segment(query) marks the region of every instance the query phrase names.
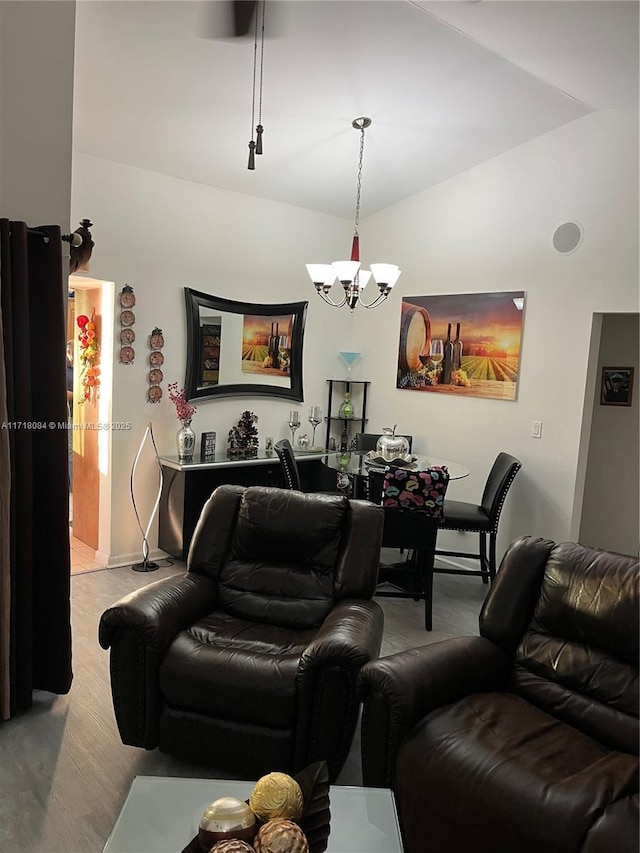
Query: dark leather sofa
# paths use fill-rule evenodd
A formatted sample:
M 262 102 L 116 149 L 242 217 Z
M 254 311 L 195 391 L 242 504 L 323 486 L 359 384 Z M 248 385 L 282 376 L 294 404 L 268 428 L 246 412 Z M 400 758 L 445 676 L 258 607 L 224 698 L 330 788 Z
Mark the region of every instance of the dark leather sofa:
M 638 559 L 572 545 L 525 537 L 509 548 L 480 614 L 480 636 L 457 638 L 413 649 L 367 664 L 360 675 L 365 693 L 362 728 L 364 784 L 394 787 L 407 853 L 631 853 L 638 850 L 638 585 L 640 576 Z
M 191 544 L 186 573 L 158 581 L 120 600 L 101 616 L 98 639 L 105 650 L 110 647 L 111 687 L 116 718 L 123 743 L 166 752 L 251 779 L 273 770 L 295 772 L 316 761 L 327 760 L 331 780 L 337 776 L 348 754 L 360 711 L 358 676 L 363 664 L 379 655 L 384 619 L 379 605 L 371 600 L 376 585 L 383 520 L 382 510 L 365 501 L 265 487 L 228 486 L 218 487 L 204 507 Z

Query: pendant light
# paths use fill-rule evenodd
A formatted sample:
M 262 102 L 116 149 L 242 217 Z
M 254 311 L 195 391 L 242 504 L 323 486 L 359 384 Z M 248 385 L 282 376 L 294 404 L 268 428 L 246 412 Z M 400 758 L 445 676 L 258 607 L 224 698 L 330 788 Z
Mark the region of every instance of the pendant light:
M 361 269 L 359 246 L 359 225 L 365 130 L 373 124 L 369 117 L 360 117 L 352 120 L 352 127 L 360 131 L 360 144 L 358 164 L 354 230 L 350 260 L 335 261 L 330 264 L 312 263 L 305 266 L 319 296 L 328 304 L 334 307 L 348 306 L 352 313 L 358 303 L 365 308 L 374 308 L 383 302 L 389 295 L 401 272 L 397 265 L 382 263 L 371 264 L 371 271 Z M 380 291 L 371 302 L 367 303 L 362 300 L 363 291 L 372 276 Z M 341 301 L 335 301 L 328 295 L 337 278 L 345 291 Z
M 255 170 L 255 155 L 263 155 L 263 145 L 262 138 L 264 129 L 262 123 L 262 101 L 264 57 L 265 23 L 266 0 L 258 0 L 255 15 L 254 49 L 253 66 L 251 125 L 251 139 L 249 143 L 249 149 L 248 170 Z M 256 98 L 256 87 L 258 91 L 258 122 L 255 126 Z M 260 41 L 259 76 L 258 73 L 258 45 Z M 260 38 L 258 33 L 260 27 Z

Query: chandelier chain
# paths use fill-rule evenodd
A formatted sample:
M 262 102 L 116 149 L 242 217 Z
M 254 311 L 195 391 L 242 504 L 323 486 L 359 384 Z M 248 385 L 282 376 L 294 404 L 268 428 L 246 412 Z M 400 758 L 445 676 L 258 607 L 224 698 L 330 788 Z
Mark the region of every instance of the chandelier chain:
M 358 229 L 359 227 L 360 210 L 361 190 L 362 178 L 363 156 L 364 148 L 365 128 L 362 126 L 361 131 L 360 147 L 357 180 L 357 187 L 355 211 L 355 220 L 354 233 L 357 237 L 359 233 Z
M 260 59 L 259 93 L 258 124 L 262 125 L 262 106 L 263 84 L 264 53 L 265 35 L 265 22 L 266 0 L 262 0 L 261 44 Z M 256 27 L 258 17 L 256 14 Z

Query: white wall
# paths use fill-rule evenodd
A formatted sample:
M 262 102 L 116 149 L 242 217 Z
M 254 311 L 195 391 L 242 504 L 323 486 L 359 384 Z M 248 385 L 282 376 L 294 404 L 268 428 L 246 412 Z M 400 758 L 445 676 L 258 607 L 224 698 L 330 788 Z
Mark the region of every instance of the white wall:
M 371 379 L 369 431 L 393 424 L 414 436 L 414 450 L 461 461 L 471 468 L 471 476 L 450 486 L 451 497 L 478 501 L 490 466 L 498 451 L 509 450 L 524 462 L 513 487 L 501 523 L 500 552 L 516 535 L 531 534 L 565 541 L 571 529 L 593 312 L 638 311 L 638 195 L 637 118 L 617 111 L 586 116 L 365 220 L 361 226 L 363 259 L 399 262 L 404 272 L 388 302 L 374 311 L 350 313 L 326 307 L 312 292 L 303 263 L 342 255 L 351 233 L 349 223 L 316 213 L 200 186 L 85 156 L 76 156 L 74 167 L 73 217 L 90 216 L 95 223 L 91 275 L 116 281 L 116 293 L 126 281 L 136 290 L 136 361 L 132 367 L 115 366 L 113 420 L 132 421 L 132 433 L 114 436 L 112 520 L 112 558 L 139 552 L 140 539 L 128 498 L 128 471 L 146 422 L 152 418 L 161 452 L 172 452 L 177 422 L 167 399 L 158 407 L 146 404 L 146 337 L 156 324 L 165 330 L 165 379 L 184 381 L 185 326 L 182 288 L 186 285 L 217 295 L 251 301 L 309 300 L 304 364 L 305 408 L 311 404 L 326 405 L 326 378 L 340 370 L 335 354 L 340 348 L 364 351 L 354 377 Z M 401 295 L 516 290 L 527 291 L 519 390 L 517 402 L 420 394 L 395 389 Z M 195 430 L 215 429 L 223 437 L 245 407 L 258 412 L 260 435 L 286 436 L 287 400 L 231 398 L 199 405 Z M 554 228 L 569 219 L 581 222 L 586 236 L 578 252 L 561 257 L 551 246 Z M 441 544 L 465 548 L 464 534 L 448 534 Z M 531 420 L 543 420 L 542 440 L 530 439 Z
M 638 314 L 610 314 L 602 318 L 599 352 L 593 398 L 593 409 L 579 540 L 585 544 L 629 554 L 637 554 L 640 540 L 640 497 L 639 488 L 640 454 L 639 429 L 640 397 L 637 384 L 640 379 L 639 351 L 640 347 Z M 603 367 L 634 367 L 634 384 L 631 407 L 600 405 L 601 374 Z
M 116 314 L 112 420 L 132 423 L 131 431 L 112 434 L 111 564 L 139 556 L 141 539 L 129 497 L 129 472 L 147 423 L 151 420 L 160 453 L 175 454 L 175 437 L 179 424 L 166 390 L 167 382 L 185 383 L 186 326 L 183 287 L 188 286 L 220 297 L 260 303 L 308 300 L 303 369 L 304 403 L 261 397 L 239 397 L 199 402 L 193 425 L 195 431 L 216 430 L 220 447 L 226 447 L 227 432 L 246 408 L 256 411 L 261 445 L 268 434 L 276 439 L 290 435 L 286 424 L 289 410 L 297 407 L 305 419 L 310 405 L 326 406 L 326 376 L 344 374 L 336 352 L 353 348 L 355 317 L 325 305 L 316 295 L 305 269 L 305 263 L 344 255 L 350 249 L 351 227 L 348 221 L 282 204 L 215 189 L 83 155 L 75 155 L 73 178 L 73 217 L 90 216 L 95 245 L 90 270 L 92 277 L 115 282 L 116 300 L 125 282 L 135 288 L 135 362 L 129 366 L 118 364 L 119 308 Z M 147 403 L 149 335 L 156 325 L 164 331 L 164 398 L 158 406 Z M 136 479 L 136 496 L 145 526 L 158 484 L 151 457 L 147 455 Z M 149 539 L 152 550 L 158 541 L 154 530 Z
M 500 529 L 500 551 L 519 534 L 535 534 L 558 540 L 569 539 L 593 312 L 638 311 L 638 115 L 608 112 L 588 115 L 365 220 L 362 246 L 374 245 L 379 258 L 399 263 L 404 271 L 388 304 L 362 318 L 370 340 L 365 357 L 374 384 L 371 397 L 371 432 L 393 422 L 414 437 L 414 449 L 466 463 L 472 476 L 449 486 L 451 498 L 478 501 L 491 463 L 500 450 L 510 451 L 524 462 L 507 502 Z M 525 289 L 526 295 L 521 370 L 517 402 L 421 393 L 394 389 L 401 295 L 481 292 Z M 578 221 L 584 226 L 584 243 L 576 252 L 562 256 L 553 249 L 551 239 L 556 226 L 566 221 Z M 452 550 L 469 548 L 468 535 L 451 533 L 441 539 Z M 543 421 L 542 440 L 529 437 L 533 419 Z
M 15 220 L 24 220 L 30 225 L 58 224 L 67 233 L 70 222 L 74 49 L 75 27 L 75 2 L 0 2 L 0 215 Z M 62 253 L 68 256 L 66 243 Z

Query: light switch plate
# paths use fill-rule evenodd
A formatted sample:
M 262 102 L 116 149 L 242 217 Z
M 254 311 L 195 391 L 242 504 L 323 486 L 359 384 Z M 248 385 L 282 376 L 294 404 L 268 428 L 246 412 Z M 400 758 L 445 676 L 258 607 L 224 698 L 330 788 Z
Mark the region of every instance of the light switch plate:
M 536 438 L 541 438 L 542 432 L 542 421 L 535 420 L 532 422 L 531 437 Z

